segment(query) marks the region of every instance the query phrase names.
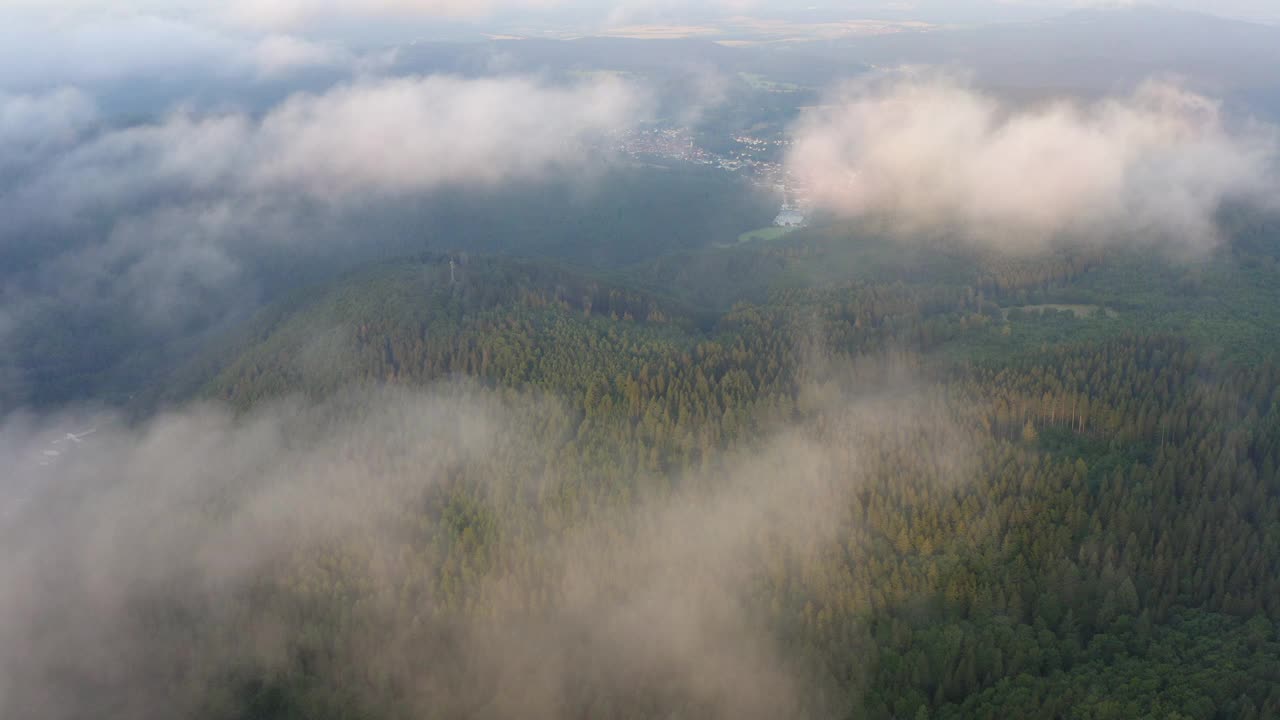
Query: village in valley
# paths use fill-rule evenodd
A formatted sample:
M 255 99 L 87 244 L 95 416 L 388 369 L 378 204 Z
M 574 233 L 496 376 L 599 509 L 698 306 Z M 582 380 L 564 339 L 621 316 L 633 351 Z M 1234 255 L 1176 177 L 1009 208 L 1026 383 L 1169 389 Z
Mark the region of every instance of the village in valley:
M 805 189 L 781 162 L 792 140 L 782 136 L 767 138 L 744 134 L 734 134 L 732 148 L 726 153 L 713 152 L 697 144 L 693 131 L 686 127 L 652 127 L 626 131 L 615 136 L 613 150 L 635 159 L 656 158 L 696 163 L 743 175 L 754 185 L 777 193 L 781 204 L 773 225 L 782 228 L 798 228 L 807 225 L 808 211 Z

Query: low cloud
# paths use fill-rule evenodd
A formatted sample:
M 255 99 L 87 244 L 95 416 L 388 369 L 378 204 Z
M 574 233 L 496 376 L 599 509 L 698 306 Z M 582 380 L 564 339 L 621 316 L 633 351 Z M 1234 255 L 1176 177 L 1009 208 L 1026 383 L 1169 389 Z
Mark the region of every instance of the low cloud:
M 950 77 L 910 75 L 850 84 L 837 91 L 824 106 L 809 111 L 794 128 L 795 144 L 787 162 L 817 203 L 840 214 L 882 219 L 904 233 L 943 232 L 1011 250 L 1039 249 L 1057 240 L 1162 244 L 1180 251 L 1208 249 L 1217 241 L 1214 217 L 1223 202 L 1234 199 L 1265 200 L 1276 187 L 1277 137 L 1274 128 L 1250 122 L 1231 123 L 1218 103 L 1170 83 L 1148 82 L 1129 95 L 1086 104 L 1064 101 L 1029 107 L 1013 107 Z
M 0 31 L 0 83 L 10 88 L 35 91 L 51 86 L 72 85 L 87 87 L 132 77 L 147 77 L 150 82 L 200 71 L 221 75 L 242 66 L 244 53 L 248 43 L 243 39 L 216 29 L 153 15 L 124 15 L 119 16 L 58 18 L 38 17 L 0 17 L 6 21 Z
M 707 471 L 676 478 L 638 478 L 630 502 L 580 512 L 556 497 L 585 502 L 599 490 L 566 441 L 579 423 L 555 399 L 488 393 L 464 384 L 426 390 L 347 390 L 321 402 L 284 400 L 238 417 L 212 404 L 164 414 L 136 427 L 87 412 L 8 417 L 0 426 L 0 459 L 8 469 L 0 491 L 0 714 L 25 718 L 110 717 L 235 716 L 247 682 L 311 675 L 321 686 L 308 691 L 314 701 L 453 717 L 556 718 L 637 706 L 714 718 L 818 717 L 821 676 L 786 653 L 772 633 L 757 591 L 784 564 L 832 547 L 861 487 L 904 471 L 901 457 L 915 458 L 923 474 L 968 472 L 953 428 L 920 397 L 893 392 L 840 405 L 828 391 L 823 422 L 775 430 L 770 440 L 719 459 Z
M 276 77 L 289 72 L 304 68 L 327 67 L 341 67 L 354 64 L 356 60 L 352 53 L 342 48 L 318 43 L 294 36 L 274 34 L 261 39 L 251 51 L 252 61 L 262 77 Z
M 29 193 L 55 193 L 71 207 L 126 208 L 130 202 L 163 188 L 172 193 L 218 193 L 302 192 L 333 200 L 343 195 L 425 191 L 447 184 L 495 184 L 581 166 L 591 153 L 590 141 L 643 120 L 647 113 L 644 95 L 634 86 L 609 76 L 562 87 L 523 77 L 464 79 L 447 75 L 362 81 L 317 94 L 297 94 L 259 119 L 240 113 L 200 115 L 180 110 L 161 122 L 106 132 L 63 153 L 51 155 L 40 175 L 28 181 Z M 37 102 L 31 99 L 10 98 L 6 107 Z
M 323 43 L 297 35 L 230 28 L 214 23 L 198 23 L 194 19 L 153 14 L 85 15 L 62 20 L 44 17 L 5 17 L 0 9 L 0 86 L 22 93 L 40 93 L 63 86 L 76 86 L 90 94 L 105 90 L 119 92 L 119 83 L 145 83 L 148 93 L 160 93 L 182 100 L 181 93 L 217 84 L 253 87 L 257 82 L 278 81 L 301 70 L 326 69 L 340 74 L 356 75 L 380 69 L 383 59 L 377 52 L 357 53 L 339 43 Z
M 47 151 L 64 146 L 75 140 L 84 129 L 96 121 L 97 113 L 93 101 L 80 91 L 70 88 L 32 95 L 0 94 L 0 145 L 6 153 L 27 151 Z
M 584 142 L 644 120 L 644 104 L 633 85 L 607 77 L 568 87 L 553 87 L 522 78 L 457 79 L 450 76 L 392 80 L 335 90 L 322 96 L 298 96 L 277 109 L 260 126 L 253 143 L 264 152 L 248 171 L 248 184 L 259 187 L 298 186 L 318 193 L 372 191 L 425 191 L 446 183 L 494 184 L 514 179 L 526 179 L 581 163 L 588 150 Z
M 84 134 L 96 125 L 99 119 L 96 105 L 86 94 L 73 88 L 61 88 L 46 92 L 30 94 L 7 94 L 0 91 L 0 190 L 2 190 L 7 176 L 23 170 L 29 170 L 34 163 L 73 146 L 81 140 Z
M 237 286 L 243 260 L 268 246 L 322 254 L 334 239 L 316 227 L 348 209 L 428 193 L 449 186 L 493 187 L 508 183 L 578 175 L 605 157 L 600 139 L 647 117 L 650 104 L 643 90 L 610 76 L 563 86 L 525 77 L 464 78 L 429 76 L 392 79 L 369 78 L 318 94 L 296 94 L 260 118 L 241 113 L 203 114 L 181 109 L 159 122 L 114 129 L 81 130 L 94 116 L 90 105 L 76 92 L 6 97 L 0 104 L 0 143 L 28 150 L 20 166 L 0 188 L 0 207 L 10 222 L 0 233 L 0 249 L 23 259 L 33 268 L 11 285 L 88 303 L 127 294 L 143 319 L 184 319 L 189 309 L 212 308 L 235 297 L 219 297 L 216 291 Z

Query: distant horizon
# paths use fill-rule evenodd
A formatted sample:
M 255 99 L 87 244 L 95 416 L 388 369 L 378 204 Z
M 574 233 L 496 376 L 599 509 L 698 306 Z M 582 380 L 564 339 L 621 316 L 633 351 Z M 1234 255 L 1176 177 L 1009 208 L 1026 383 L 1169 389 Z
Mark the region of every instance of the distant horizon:
M 210 5 L 201 0 L 173 3 L 115 3 L 108 9 L 91 0 L 56 9 L 36 0 L 19 0 L 0 6 L 0 16 L 19 24 L 36 23 L 52 31 L 154 18 L 240 34 L 283 33 L 353 44 L 401 43 L 416 40 L 481 40 L 485 35 L 508 34 L 533 37 L 610 36 L 630 27 L 703 27 L 722 34 L 741 32 L 744 22 L 752 20 L 800 27 L 815 24 L 882 23 L 886 26 L 930 25 L 941 29 L 969 28 L 1053 19 L 1081 11 L 1151 9 L 1202 14 L 1224 19 L 1268 25 L 1280 25 L 1280 6 L 1265 0 L 1230 0 L 1210 3 L 1202 0 L 1158 0 L 1151 2 L 1074 0 L 946 2 L 938 0 L 919 2 L 847 2 L 796 8 L 784 3 L 723 0 L 685 5 L 656 0 L 569 8 L 554 0 L 495 0 L 489 10 L 463 11 L 467 4 L 450 0 L 407 0 L 372 4 L 372 9 L 357 9 L 355 1 L 340 2 L 331 14 L 310 9 L 313 0 L 281 0 Z M 236 11 L 238 7 L 280 7 L 279 11 Z

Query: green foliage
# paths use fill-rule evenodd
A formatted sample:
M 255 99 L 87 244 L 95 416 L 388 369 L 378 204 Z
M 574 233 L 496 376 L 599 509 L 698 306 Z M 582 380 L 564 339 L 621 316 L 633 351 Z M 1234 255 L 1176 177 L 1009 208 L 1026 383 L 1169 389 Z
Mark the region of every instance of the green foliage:
M 832 464 L 841 499 L 830 536 L 799 548 L 754 536 L 744 608 L 815 689 L 797 715 L 852 718 L 1067 717 L 1275 717 L 1280 709 L 1280 332 L 1280 283 L 1274 227 L 1254 217 L 1231 216 L 1237 242 L 1188 264 L 1126 251 L 1088 250 L 1009 259 L 926 239 L 906 246 L 866 226 L 819 224 L 774 240 L 726 248 L 706 246 L 768 221 L 745 215 L 728 224 L 662 236 L 640 227 L 602 237 L 595 219 L 571 232 L 530 231 L 528 251 L 542 260 L 443 252 L 388 262 L 286 296 L 187 371 L 165 399 L 182 398 L 195 387 L 244 411 L 283 395 L 329 396 L 352 384 L 431 387 L 458 375 L 472 379 L 466 391 L 503 407 L 525 431 L 482 463 L 451 461 L 447 479 L 393 522 L 402 546 L 372 576 L 358 543 L 280 561 L 228 615 L 263 611 L 297 629 L 282 660 L 260 666 L 219 668 L 223 683 L 204 714 L 214 719 L 474 717 L 502 691 L 453 634 L 459 626 L 480 637 L 561 618 L 563 568 L 548 548 L 588 526 L 619 542 L 637 532 L 633 511 L 649 500 L 730 481 L 717 474 L 739 452 L 787 431 L 839 452 Z M 709 708 L 650 677 L 618 677 L 594 666 L 576 678 L 563 714 L 576 717 L 702 717 Z M 104 381 L 89 348 L 70 341 L 86 328 L 52 312 L 46 322 L 64 330 L 32 336 L 22 367 L 51 379 L 40 386 L 52 402 Z M 927 414 L 953 428 L 954 463 L 931 433 L 847 422 L 840 410 L 851 398 L 893 390 L 895 374 L 907 374 L 931 402 Z M 344 659 L 384 644 L 426 661 L 406 678 L 394 668 L 369 668 L 354 680 Z M 138 340 L 106 311 L 102 326 L 117 356 Z M 519 229 L 493 218 L 489 249 L 509 250 Z M 582 633 L 540 639 L 573 660 Z M 666 210 L 638 193 L 626 207 L 655 215 Z M 566 266 L 545 256 L 574 256 L 595 269 Z M 558 399 L 546 409 L 527 410 L 531 395 Z M 672 189 L 688 192 L 698 181 L 672 174 Z M 470 217 L 462 208 L 449 227 L 460 236 Z M 422 697 L 443 703 L 414 716 Z
M 997 682 L 995 686 L 941 710 L 939 718 L 1061 717 L 1066 718 L 1241 718 L 1261 716 L 1260 708 L 1273 707 L 1280 693 L 1280 646 L 1270 628 L 1271 622 L 1261 615 L 1250 621 L 1219 614 L 1183 610 L 1166 624 L 1133 629 L 1123 635 L 1103 635 L 1093 638 L 1080 661 L 1069 669 L 1038 676 L 1023 674 Z M 1267 628 L 1255 634 L 1249 628 L 1261 626 Z
M 822 681 L 808 714 L 847 717 L 1263 717 L 1280 711 L 1276 626 L 1280 613 L 1280 384 L 1272 335 L 1219 354 L 1196 319 L 1211 300 L 1201 295 L 1177 301 L 1175 282 L 1153 271 L 1125 302 L 1105 290 L 1116 270 L 1089 256 L 1050 261 L 973 266 L 968 282 L 952 284 L 911 275 L 829 285 L 774 283 L 757 303 L 739 303 L 712 324 L 677 302 L 554 266 L 479 258 L 457 265 L 451 283 L 445 256 L 389 265 L 350 279 L 275 317 L 208 389 L 242 407 L 301 390 L 319 396 L 351 382 L 426 384 L 458 373 L 478 378 L 492 391 L 548 392 L 565 399 L 565 416 L 530 424 L 556 486 L 520 486 L 526 467 L 503 469 L 517 488 L 494 493 L 467 472 L 430 502 L 412 555 L 416 577 L 434 578 L 403 601 L 442 609 L 443 617 L 492 618 L 496 611 L 478 579 L 496 571 L 545 611 L 555 607 L 534 537 L 604 520 L 646 496 L 669 493 L 684 469 L 713 466 L 737 448 L 753 446 L 779 428 L 796 427 L 837 448 L 855 443 L 831 412 L 835 388 L 884 387 L 886 379 L 865 367 L 888 352 L 923 378 L 974 460 L 961 470 L 933 462 L 930 441 L 883 443 L 875 470 L 863 471 L 832 543 L 759 554 L 750 606 L 794 663 Z M 626 691 L 603 678 L 582 677 L 570 715 L 607 707 L 639 717 L 668 717 L 695 707 L 647 686 Z M 1219 338 L 1240 338 L 1272 310 L 1240 316 L 1243 300 L 1222 301 L 1233 323 Z M 1003 312 L 1002 308 L 1054 303 L 1096 304 L 1119 312 L 1081 317 L 1070 309 Z M 777 280 L 800 255 L 726 253 L 705 258 L 778 264 Z M 1267 296 L 1260 277 L 1232 287 L 1242 298 Z M 1213 292 L 1235 281 L 1206 272 Z M 347 632 L 316 619 L 320 634 Z

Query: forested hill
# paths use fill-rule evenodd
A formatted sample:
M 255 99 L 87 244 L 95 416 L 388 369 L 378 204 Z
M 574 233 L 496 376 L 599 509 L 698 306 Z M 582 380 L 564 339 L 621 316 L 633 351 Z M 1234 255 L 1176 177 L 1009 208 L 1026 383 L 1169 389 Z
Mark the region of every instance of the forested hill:
M 903 351 L 919 354 L 930 366 L 950 373 L 967 365 L 1040 362 L 1050 348 L 1076 348 L 1119 337 L 1174 337 L 1195 351 L 1237 367 L 1274 362 L 1280 350 L 1280 232 L 1274 224 L 1239 217 L 1231 230 L 1233 241 L 1210 256 L 1183 262 L 1138 250 L 1099 248 L 1010 257 L 942 244 L 905 245 L 851 226 L 820 226 L 774 241 L 676 254 L 621 269 L 578 269 L 553 260 L 461 253 L 439 253 L 378 264 L 329 283 L 296 292 L 274 305 L 187 371 L 184 378 L 205 385 L 208 393 L 247 407 L 258 399 L 303 391 L 316 394 L 354 380 L 425 383 L 452 375 L 472 376 L 513 387 L 538 387 L 577 396 L 599 378 L 617 387 L 619 373 L 698 364 L 704 354 L 730 353 L 735 367 L 759 379 L 795 381 L 813 351 L 847 357 L 870 352 Z M 701 368 L 717 378 L 731 368 L 717 361 Z
M 467 251 L 573 263 L 601 272 L 625 267 L 675 252 L 732 241 L 741 233 L 768 224 L 778 211 L 778 198 L 741 177 L 715 168 L 657 158 L 625 159 L 582 177 L 546 183 L 517 183 L 486 189 L 450 188 L 412 202 L 376 202 L 340 211 L 308 212 L 306 225 L 295 234 L 307 242 L 306 254 L 277 237 L 247 239 L 237 272 L 244 272 L 243 286 L 228 294 L 206 293 L 191 301 L 192 312 L 178 325 L 153 322 L 137 303 L 123 296 L 96 303 L 43 301 L 14 314 L 24 319 L 5 334 L 14 339 L 0 350 L 0 407 L 54 408 L 88 395 L 108 405 L 147 409 L 148 399 L 161 391 L 156 380 L 184 362 L 216 367 L 226 346 L 219 338 L 267 302 L 282 306 L 308 296 L 305 288 L 336 282 L 341 275 L 369 264 L 429 252 Z M 0 247 L 0 275 L 17 271 L 43 257 Z M 24 303 L 24 287 L 6 275 L 0 278 L 0 302 L 6 310 Z M 605 284 L 634 285 L 626 278 Z M 56 247 L 52 239 L 36 248 Z
M 319 400 L 353 383 L 432 388 L 457 375 L 474 379 L 462 392 L 519 410 L 529 396 L 558 397 L 554 411 L 520 425 L 534 456 L 451 466 L 449 483 L 430 492 L 432 512 L 403 511 L 412 542 L 397 557 L 425 582 L 387 599 L 356 559 L 327 572 L 322 586 L 269 582 L 259 601 L 302 609 L 294 664 L 256 677 L 227 701 L 234 717 L 401 717 L 414 712 L 396 672 L 352 693 L 334 691 L 350 660 L 337 649 L 386 629 L 360 620 L 368 602 L 390 603 L 392 617 L 416 628 L 396 640 L 435 658 L 411 677 L 442 681 L 453 672 L 433 644 L 449 629 L 551 632 L 556 664 L 592 665 L 601 651 L 565 636 L 563 599 L 552 590 L 570 572 L 545 555 L 546 541 L 601 526 L 628 538 L 628 512 L 641 499 L 734 487 L 732 457 L 786 432 L 822 450 L 825 481 L 837 488 L 832 534 L 798 545 L 772 540 L 769 520 L 753 536 L 744 608 L 807 689 L 783 714 L 816 717 L 1273 718 L 1280 708 L 1280 371 L 1274 333 L 1275 243 L 1254 237 L 1194 266 L 1117 251 L 993 263 L 978 256 L 898 274 L 874 244 L 844 249 L 807 230 L 782 244 L 699 255 L 699 263 L 777 262 L 763 297 L 708 319 L 672 300 L 546 263 L 447 254 L 381 265 L 276 307 L 204 390 L 246 411 L 299 391 Z M 578 677 L 559 716 L 668 717 L 720 708 L 652 668 L 634 677 L 605 665 Z M 835 283 L 789 282 L 796 269 L 861 259 L 864 277 Z M 461 717 L 489 691 L 469 686 L 434 696 L 440 717 Z M 630 608 L 634 587 L 624 582 L 595 600 Z M 785 490 L 789 478 L 775 476 L 767 486 Z
M 555 392 L 580 392 L 598 372 L 611 376 L 644 355 L 646 346 L 689 347 L 702 325 L 715 320 L 671 299 L 617 285 L 599 276 L 552 262 L 454 253 L 386 263 L 354 273 L 334 284 L 304 290 L 265 311 L 223 351 L 235 357 L 208 387 L 210 393 L 245 407 L 263 398 L 301 392 L 318 395 L 354 381 L 424 382 L 454 375 L 476 376 L 515 386 L 536 382 Z M 578 372 L 580 363 L 589 363 L 594 372 Z

